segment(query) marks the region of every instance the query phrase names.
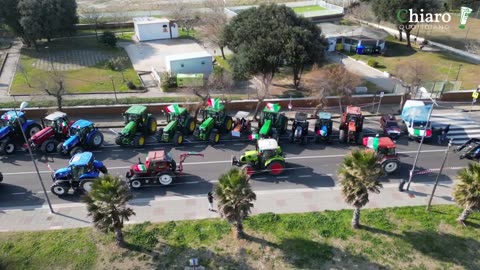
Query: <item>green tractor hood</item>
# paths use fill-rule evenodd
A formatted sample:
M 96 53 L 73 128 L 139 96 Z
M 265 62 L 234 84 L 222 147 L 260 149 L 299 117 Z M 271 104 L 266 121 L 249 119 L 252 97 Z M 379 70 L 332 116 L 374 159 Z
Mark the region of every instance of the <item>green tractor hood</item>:
M 258 159 L 258 151 L 254 150 L 248 150 L 240 157 L 240 161 L 243 165 L 244 164 L 248 162 L 256 162 Z
M 267 136 L 269 134 L 271 127 L 272 123 L 273 122 L 269 119 L 265 121 L 259 132 L 259 134 L 263 136 Z
M 174 121 L 170 121 L 164 129 L 163 131 L 166 133 L 171 132 L 173 128 L 174 129 L 175 129 L 177 125 L 178 121 L 176 120 L 172 120 Z
M 135 121 L 131 121 L 122 129 L 121 134 L 124 135 L 129 136 L 132 132 L 135 133 L 136 131 L 136 123 Z
M 208 118 L 204 121 L 203 122 L 200 126 L 200 130 L 207 130 L 209 126 L 214 124 L 214 119 L 210 117 Z

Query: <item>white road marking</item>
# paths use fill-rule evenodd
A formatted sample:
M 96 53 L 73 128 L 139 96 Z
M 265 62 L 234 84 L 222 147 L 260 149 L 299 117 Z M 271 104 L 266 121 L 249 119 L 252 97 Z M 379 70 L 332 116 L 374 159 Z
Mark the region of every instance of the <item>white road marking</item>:
M 326 176 L 333 176 L 333 174 L 326 174 Z
M 304 178 L 311 177 L 311 175 L 301 175 L 297 177 L 301 178 Z
M 23 195 L 27 193 L 25 192 L 19 192 L 15 193 L 10 193 L 13 195 Z
M 225 146 L 225 144 L 218 144 L 215 146 Z
M 246 145 L 243 143 L 235 143 L 232 145 L 238 145 L 236 146 L 241 145 Z
M 290 177 L 288 176 L 279 176 L 275 178 L 279 179 L 285 179 Z
M 254 180 L 263 180 L 268 178 L 265 177 L 259 177 L 257 178 L 252 179 Z
M 119 149 L 114 149 L 116 150 L 112 150 L 112 152 L 120 152 L 125 150 Z
M 109 130 L 116 135 L 118 135 L 118 133 L 114 130 L 110 128 Z
M 205 147 L 202 145 L 197 145 L 193 147 L 199 148 L 200 147 Z

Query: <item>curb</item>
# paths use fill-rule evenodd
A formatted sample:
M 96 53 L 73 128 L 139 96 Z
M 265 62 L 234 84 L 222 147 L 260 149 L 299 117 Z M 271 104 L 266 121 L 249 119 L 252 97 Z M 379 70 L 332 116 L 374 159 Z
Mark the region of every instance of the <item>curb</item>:
M 2 74 L 4 67 L 5 64 L 9 56 L 9 52 L 6 52 L 5 55 L 5 57 L 0 65 L 0 75 Z

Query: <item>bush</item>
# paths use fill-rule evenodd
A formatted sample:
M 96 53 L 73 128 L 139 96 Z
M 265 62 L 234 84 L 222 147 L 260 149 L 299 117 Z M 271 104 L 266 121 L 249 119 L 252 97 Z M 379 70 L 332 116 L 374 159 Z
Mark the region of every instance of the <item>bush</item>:
M 104 31 L 101 36 L 100 38 L 100 42 L 105 45 L 114 48 L 112 47 L 116 47 L 117 42 L 117 38 L 115 34 L 113 32 L 109 31 Z
M 111 58 L 106 62 L 105 67 L 113 71 L 122 71 L 126 69 L 127 66 L 128 68 L 129 62 L 129 58 L 127 57 L 114 57 L 116 58 Z
M 169 72 L 163 72 L 161 75 L 161 89 L 166 92 L 172 89 L 177 87 L 176 81 L 176 77 L 171 75 Z
M 127 87 L 131 90 L 136 90 L 137 88 L 135 84 L 131 81 L 127 81 L 126 83 Z
M 368 60 L 367 64 L 372 67 L 377 68 L 379 65 L 378 61 L 374 60 L 375 59 L 371 59 L 369 60 Z

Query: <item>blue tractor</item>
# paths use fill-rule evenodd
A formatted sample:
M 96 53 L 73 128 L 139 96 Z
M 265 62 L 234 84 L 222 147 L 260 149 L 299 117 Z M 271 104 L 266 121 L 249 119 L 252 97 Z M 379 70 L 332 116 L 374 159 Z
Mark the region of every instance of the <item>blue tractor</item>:
M 54 183 L 51 187 L 51 192 L 58 196 L 63 196 L 67 194 L 71 188 L 76 192 L 79 191 L 90 192 L 92 184 L 99 176 L 100 173 L 107 174 L 108 170 L 102 162 L 94 159 L 93 153 L 89 152 L 83 152 L 75 155 L 70 159 L 68 167 L 57 169 L 59 170 L 54 170 L 48 165 L 49 168 L 52 173 L 52 179 Z
M 86 149 L 96 149 L 100 147 L 104 141 L 104 137 L 102 133 L 95 127 L 93 123 L 87 120 L 78 120 L 72 124 L 69 130 L 69 138 L 62 144 L 61 142 L 57 147 L 57 152 L 61 154 L 74 156 L 78 153 L 82 152 Z
M 4 155 L 7 154 L 13 154 L 15 150 L 15 145 L 25 143 L 25 139 L 23 138 L 22 131 L 24 132 L 27 140 L 31 137 L 36 133 L 42 129 L 41 125 L 32 120 L 27 120 L 23 111 L 8 111 L 3 114 L 0 119 L 0 154 Z

